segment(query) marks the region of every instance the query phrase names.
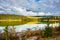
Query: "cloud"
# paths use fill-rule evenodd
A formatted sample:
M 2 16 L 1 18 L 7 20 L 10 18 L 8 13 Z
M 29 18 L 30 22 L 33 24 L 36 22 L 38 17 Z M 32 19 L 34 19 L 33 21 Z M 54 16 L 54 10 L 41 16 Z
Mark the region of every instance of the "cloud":
M 27 11 L 27 10 L 22 8 L 14 7 L 15 10 L 21 13 L 20 14 L 20 15 L 29 16 L 36 16 L 38 14 L 36 13 L 31 11 Z
M 45 15 L 50 16 L 48 15 L 53 15 L 53 14 L 49 12 Z
M 17 7 L 13 7 L 14 9 L 22 13 L 24 11 L 26 10 L 24 9 L 23 9 L 20 7 L 21 8 Z
M 0 13 L 4 13 L 4 11 L 0 11 Z
M 1 13 L 7 14 L 5 13 L 15 14 L 27 16 L 42 16 L 47 15 L 51 15 L 53 14 L 49 12 L 47 13 L 43 12 L 39 12 L 37 13 L 30 10 L 31 11 L 27 11 L 27 9 L 22 7 L 10 6 L 12 7 L 7 8 L 7 9 L 4 7 L 0 7 L 2 10 L 1 12 L 0 10 L 0 14 Z M 4 10 L 5 10 L 5 11 L 4 12 Z
M 21 7 L 24 8 L 24 12 L 29 15 L 33 15 L 33 14 L 36 15 L 37 12 L 40 12 L 41 13 L 41 12 L 47 13 L 48 14 L 48 12 L 55 15 L 54 13 L 60 10 L 59 4 L 60 5 L 60 1 L 59 0 L 0 0 L 0 8 L 2 8 L 4 12 L 4 13 L 10 13 L 10 14 L 14 14 L 15 13 L 16 14 L 22 13 L 20 11 L 23 11 L 21 8 Z M 25 10 L 32 10 L 28 12 L 26 11 Z M 31 12 L 31 14 L 29 14 Z M 16 10 L 18 10 L 16 11 Z M 0 9 L 1 10 L 1 9 Z M 16 9 L 16 10 L 15 9 Z M 27 13 L 26 12 L 27 12 Z M 34 13 L 35 13 L 35 14 Z M 39 14 L 39 13 L 38 14 Z M 58 15 L 58 14 L 57 15 Z
M 36 13 L 31 11 L 27 11 L 26 9 L 19 7 L 21 8 L 15 7 L 13 7 L 15 10 L 20 12 L 20 15 L 31 16 L 41 16 L 48 15 L 52 15 L 50 12 L 46 13 L 42 12 Z
M 45 16 L 43 15 L 48 16 L 53 14 L 49 12 L 48 13 L 40 12 L 39 11 L 38 16 Z
M 54 14 L 58 16 L 59 15 L 60 17 L 60 11 L 58 11 Z

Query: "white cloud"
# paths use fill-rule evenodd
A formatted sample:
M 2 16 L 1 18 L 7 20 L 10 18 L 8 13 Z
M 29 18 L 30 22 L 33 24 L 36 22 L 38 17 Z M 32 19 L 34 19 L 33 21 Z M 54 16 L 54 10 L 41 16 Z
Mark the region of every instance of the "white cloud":
M 48 16 L 53 14 L 49 12 L 46 14 Z
M 42 12 L 36 13 L 37 12 L 28 11 L 24 8 L 20 7 L 12 6 L 10 8 L 6 8 L 8 9 L 2 8 L 5 9 L 1 11 L 0 9 L 0 13 L 2 13 L 7 12 L 5 13 L 15 14 L 27 16 L 42 16 L 47 15 L 51 15 L 53 14 L 49 12 L 47 13 Z M 15 12 L 11 11 L 12 9 L 16 11 Z M 4 10 L 5 10 L 6 11 L 4 11 Z
M 24 9 L 16 7 L 12 7 L 18 11 L 22 12 L 25 11 Z
M 0 13 L 4 13 L 4 11 L 0 11 Z
M 39 11 L 38 16 L 44 16 L 46 14 L 44 12 L 40 12 Z
M 37 11 L 39 12 L 39 11 L 43 13 L 43 12 L 45 12 L 46 10 L 47 12 L 49 11 L 50 12 L 49 10 L 51 10 L 52 9 L 53 10 L 55 8 L 55 11 L 58 4 L 56 5 L 56 2 L 59 2 L 59 0 L 41 0 L 37 2 L 37 1 L 34 0 L 5 0 L 4 2 L 3 0 L 0 0 L 1 2 L 0 2 L 0 8 L 4 7 L 3 8 L 6 8 L 6 9 L 3 9 L 5 11 L 5 13 L 9 13 L 12 14 L 15 13 L 15 14 L 19 14 L 20 13 L 24 14 L 25 13 L 25 15 L 33 15 L 34 16 L 34 15 L 37 15 L 37 13 L 33 12 L 32 11 L 36 11 L 37 12 Z M 28 11 L 25 10 L 28 9 L 33 10 L 28 12 Z M 25 9 L 22 9 L 20 7 L 26 8 Z M 47 9 L 50 9 L 47 11 Z M 16 9 L 15 11 L 14 9 Z M 54 11 L 52 11 L 53 13 Z M 11 6 L 13 6 L 11 7 Z M 15 8 L 13 9 L 13 8 Z M 16 10 L 18 10 L 16 11 Z M 33 15 L 33 14 L 35 14 Z M 54 3 L 55 3 L 55 4 Z M 53 5 L 54 4 L 54 5 Z M 13 10 L 13 11 L 12 10 Z M 31 13 L 30 13 L 31 12 Z M 52 14 L 52 13 L 51 13 Z
M 56 17 L 57 15 L 60 16 L 60 11 L 57 11 L 55 14 Z
M 36 13 L 31 11 L 27 11 L 27 10 L 20 7 L 13 7 L 16 11 L 20 12 L 20 15 L 31 16 L 41 16 L 48 15 L 52 15 L 50 12 L 46 13 L 42 12 Z
M 20 7 L 21 8 L 15 7 L 13 8 L 21 13 L 20 14 L 20 15 L 31 16 L 36 16 L 38 14 L 36 13 L 31 11 L 27 11 L 27 10 Z
M 55 2 L 59 2 L 59 0 L 48 0 L 52 3 Z
M 39 11 L 38 16 L 45 16 L 43 15 L 48 16 L 53 14 L 49 12 L 48 13 L 40 12 Z

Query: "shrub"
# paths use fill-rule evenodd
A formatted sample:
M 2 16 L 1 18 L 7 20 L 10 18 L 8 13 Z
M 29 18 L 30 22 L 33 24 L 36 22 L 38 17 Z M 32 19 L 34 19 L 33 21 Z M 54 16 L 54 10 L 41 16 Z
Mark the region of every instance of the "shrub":
M 43 33 L 43 37 L 48 37 L 52 36 L 52 28 L 50 27 L 46 27 Z
M 56 27 L 56 31 L 60 32 L 60 26 L 58 27 Z

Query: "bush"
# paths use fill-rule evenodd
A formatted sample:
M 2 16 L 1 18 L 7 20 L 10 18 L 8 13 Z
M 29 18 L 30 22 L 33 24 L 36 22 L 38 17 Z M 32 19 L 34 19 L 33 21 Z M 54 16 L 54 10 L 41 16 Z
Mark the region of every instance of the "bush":
M 52 36 L 52 28 L 50 27 L 46 27 L 44 31 L 42 36 L 44 37 L 48 37 Z
M 56 27 L 56 31 L 60 32 L 60 26 L 58 27 Z

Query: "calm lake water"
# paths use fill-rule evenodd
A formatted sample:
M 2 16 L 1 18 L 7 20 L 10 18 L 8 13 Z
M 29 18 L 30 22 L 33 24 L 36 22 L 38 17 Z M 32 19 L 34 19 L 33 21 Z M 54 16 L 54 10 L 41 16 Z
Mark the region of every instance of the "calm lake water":
M 26 24 L 15 26 L 16 30 L 16 31 L 20 32 L 21 31 L 27 30 L 29 28 L 33 30 L 36 28 L 37 29 L 43 29 L 48 25 L 44 23 L 39 23 L 41 24 Z M 48 26 L 53 27 L 58 27 L 59 25 L 59 23 L 54 23 L 56 24 L 51 24 Z M 0 30 L 3 30 L 4 28 L 5 27 L 0 27 Z M 12 28 L 12 26 L 9 26 L 9 28 Z

